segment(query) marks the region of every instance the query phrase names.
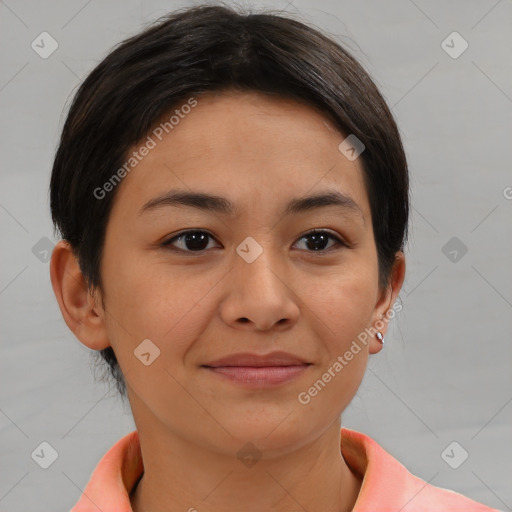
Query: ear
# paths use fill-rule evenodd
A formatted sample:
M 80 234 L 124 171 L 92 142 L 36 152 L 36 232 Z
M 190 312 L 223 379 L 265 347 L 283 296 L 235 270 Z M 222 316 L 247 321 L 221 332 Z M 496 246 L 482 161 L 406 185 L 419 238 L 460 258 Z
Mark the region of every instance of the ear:
M 388 286 L 380 291 L 379 295 L 372 318 L 372 327 L 381 332 L 384 337 L 388 329 L 390 318 L 389 312 L 391 311 L 400 291 L 404 281 L 406 266 L 404 253 L 400 251 L 396 253 L 395 260 L 391 273 Z M 370 353 L 378 353 L 382 348 L 382 344 L 373 336 L 370 345 Z
M 62 239 L 55 245 L 52 255 L 50 265 L 50 274 L 52 286 L 65 322 L 81 343 L 93 350 L 100 350 L 110 346 L 105 327 L 105 315 L 99 299 L 99 293 L 92 295 L 88 288 L 84 277 L 80 269 L 78 262 L 68 241 Z

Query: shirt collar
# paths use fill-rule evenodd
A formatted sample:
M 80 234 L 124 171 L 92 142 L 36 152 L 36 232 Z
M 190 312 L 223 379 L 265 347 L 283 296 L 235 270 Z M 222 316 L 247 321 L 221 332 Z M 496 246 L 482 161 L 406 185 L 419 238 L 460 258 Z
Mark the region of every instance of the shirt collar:
M 362 481 L 360 491 L 352 512 L 397 511 L 432 511 L 436 505 L 442 509 L 459 510 L 467 512 L 483 512 L 495 510 L 471 500 L 455 492 L 431 486 L 426 482 L 408 472 L 406 468 L 370 437 L 357 431 L 341 427 L 340 446 L 341 452 L 348 466 Z M 81 497 L 71 512 L 133 512 L 130 502 L 130 495 L 143 473 L 143 464 L 138 432 L 134 431 L 118 441 L 102 458 L 95 469 Z

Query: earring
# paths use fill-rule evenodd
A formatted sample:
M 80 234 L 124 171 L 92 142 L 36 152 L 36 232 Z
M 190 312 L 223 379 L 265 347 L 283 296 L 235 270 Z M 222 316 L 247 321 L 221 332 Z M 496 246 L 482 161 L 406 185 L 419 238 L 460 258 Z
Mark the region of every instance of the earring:
M 384 338 L 381 332 L 379 331 L 376 332 L 376 337 L 379 342 L 383 345 L 384 345 Z

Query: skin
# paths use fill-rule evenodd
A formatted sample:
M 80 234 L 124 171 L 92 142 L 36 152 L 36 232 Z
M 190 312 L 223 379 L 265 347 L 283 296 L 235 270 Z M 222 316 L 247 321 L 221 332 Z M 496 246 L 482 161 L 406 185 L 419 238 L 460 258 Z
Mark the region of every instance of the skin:
M 402 252 L 397 253 L 388 288 L 378 287 L 377 255 L 360 158 L 350 162 L 337 148 L 345 136 L 337 131 L 322 114 L 298 102 L 251 93 L 232 92 L 198 97 L 198 104 L 119 184 L 107 229 L 101 269 L 105 293 L 90 293 L 67 241 L 57 243 L 51 261 L 51 281 L 65 321 L 81 343 L 96 351 L 112 345 L 126 380 L 130 403 L 141 442 L 145 473 L 132 498 L 133 510 L 159 512 L 236 510 L 242 502 L 246 512 L 279 511 L 337 512 L 352 510 L 362 481 L 349 467 L 340 452 L 341 414 L 354 396 L 362 380 L 369 356 L 383 348 L 374 337 L 307 405 L 296 400 L 299 393 L 308 390 L 365 329 L 371 327 L 392 308 L 403 282 L 406 262 Z M 269 389 L 250 389 L 226 380 L 200 366 L 217 358 L 242 351 L 265 353 L 280 349 L 305 358 L 311 365 L 298 378 Z M 143 203 L 175 188 L 205 192 L 228 198 L 240 208 L 235 218 L 187 206 L 166 206 L 138 215 Z M 280 211 L 290 199 L 325 190 L 336 190 L 352 197 L 363 214 L 331 205 L 285 216 Z M 194 245 L 175 240 L 176 253 L 160 244 L 187 229 L 199 229 L 211 233 L 201 253 L 193 252 Z M 134 355 L 134 350 L 146 338 L 160 348 L 160 356 L 146 367 Z M 249 264 L 234 250 L 250 235 L 264 250 L 256 260 Z M 316 252 L 310 237 L 303 238 L 311 229 L 326 229 L 349 245 L 344 247 L 331 238 Z M 258 462 L 250 468 L 240 462 L 236 453 L 249 441 L 262 453 Z

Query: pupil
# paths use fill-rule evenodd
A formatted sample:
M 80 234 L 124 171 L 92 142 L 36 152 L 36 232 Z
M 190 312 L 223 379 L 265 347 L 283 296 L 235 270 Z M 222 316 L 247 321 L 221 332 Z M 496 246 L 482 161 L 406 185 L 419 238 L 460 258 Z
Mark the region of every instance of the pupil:
M 204 249 L 207 245 L 208 240 L 207 239 L 207 235 L 204 233 L 198 232 L 196 233 L 190 233 L 185 235 L 185 242 L 188 249 L 195 250 L 200 250 Z
M 319 249 L 325 248 L 325 242 L 326 242 L 328 238 L 323 234 L 310 234 L 308 238 L 313 241 L 313 250 L 321 250 Z M 311 248 L 309 244 L 308 243 L 308 247 Z M 317 246 L 320 245 L 321 247 Z

